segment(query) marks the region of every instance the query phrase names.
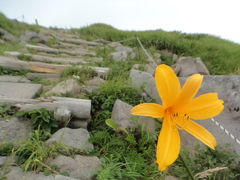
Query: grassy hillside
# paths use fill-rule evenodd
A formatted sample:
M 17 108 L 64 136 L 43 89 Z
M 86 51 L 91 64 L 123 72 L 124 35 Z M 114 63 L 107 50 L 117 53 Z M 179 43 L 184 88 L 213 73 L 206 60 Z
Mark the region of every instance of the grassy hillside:
M 4 29 L 9 32 L 16 36 L 19 36 L 27 30 L 38 32 L 39 30 L 39 26 L 37 25 L 30 25 L 25 23 L 14 21 L 11 20 L 7 18 L 4 14 L 0 13 L 0 28 Z
M 186 56 L 201 57 L 208 67 L 212 75 L 213 74 L 240 74 L 240 45 L 235 43 L 212 36 L 204 34 L 187 34 L 179 32 L 167 32 L 162 30 L 148 31 L 124 31 L 118 30 L 110 26 L 102 24 L 96 24 L 80 29 L 74 29 L 71 31 L 80 33 L 81 37 L 89 40 L 98 39 L 103 39 L 111 41 L 120 41 L 130 39 L 132 38 L 132 40 L 124 41 L 124 44 L 132 46 L 138 46 L 138 44 L 134 37 L 139 37 L 145 47 L 150 48 L 154 48 L 158 50 L 167 49 L 177 54 L 182 56 Z

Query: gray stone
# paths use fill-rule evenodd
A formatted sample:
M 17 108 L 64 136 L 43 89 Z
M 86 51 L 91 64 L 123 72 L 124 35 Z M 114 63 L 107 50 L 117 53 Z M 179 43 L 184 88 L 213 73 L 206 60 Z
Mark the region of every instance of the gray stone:
M 152 75 L 154 75 L 155 71 L 155 70 L 157 66 L 153 67 L 149 64 L 136 64 L 131 68 L 133 69 L 146 72 Z
M 0 38 L 7 41 L 16 42 L 18 41 L 18 39 L 10 33 L 5 30 L 1 28 L 0 29 Z
M 111 58 L 112 56 L 113 60 L 118 61 L 125 61 L 129 58 L 133 58 L 137 56 L 136 55 L 133 50 L 132 48 L 124 46 L 121 44 L 117 42 L 113 42 L 107 45 L 115 49 L 116 52 L 111 53 Z
M 31 127 L 30 122 L 26 120 L 15 118 L 10 118 L 12 119 L 4 120 L 0 120 L 0 142 L 8 142 L 6 141 L 14 142 L 18 142 L 26 140 L 29 137 L 32 130 Z
M 173 176 L 166 176 L 164 180 L 177 180 L 179 179 Z
M 7 157 L 5 156 L 0 156 L 0 168 L 3 164 L 4 166 L 4 164 L 7 159 Z
M 26 76 L 28 79 L 33 80 L 36 78 L 40 78 L 44 80 L 51 81 L 59 81 L 60 77 L 60 73 L 27 73 Z
M 77 129 L 63 128 L 54 133 L 50 139 L 48 139 L 46 143 L 49 145 L 53 143 L 61 143 L 71 147 L 76 148 L 83 150 L 91 150 L 93 149 L 93 145 L 88 141 L 90 137 L 89 132 L 85 129 L 81 128 Z
M 57 49 L 51 48 L 47 46 L 42 46 L 36 45 L 26 44 L 26 46 L 27 48 L 42 52 L 53 53 L 59 53 L 59 51 Z
M 64 42 L 80 45 L 93 46 L 97 46 L 102 45 L 101 43 L 86 41 L 87 40 L 78 39 L 74 38 L 76 39 L 65 37 L 58 37 L 59 40 Z
M 219 98 L 224 100 L 224 104 L 225 108 L 222 114 L 214 118 L 218 122 L 232 134 L 240 140 L 240 82 L 240 75 L 230 75 L 226 76 L 222 75 L 223 76 L 205 76 L 204 79 L 203 84 L 199 93 L 197 94 L 199 95 L 210 92 L 218 92 Z M 195 121 L 202 125 L 212 133 L 216 138 L 219 145 L 231 144 L 228 147 L 232 149 L 240 155 L 240 150 L 239 145 L 218 126 L 213 122 L 209 119 L 210 120 L 201 120 Z M 190 150 L 193 150 L 193 147 L 197 144 L 202 144 L 202 143 L 187 133 L 182 131 L 182 143 L 184 147 Z M 187 79 L 185 78 L 181 78 L 181 83 Z
M 59 125 L 64 126 L 66 126 L 69 122 L 71 118 L 71 111 L 70 111 L 65 107 L 61 107 L 57 108 L 54 112 L 54 117 L 59 123 Z
M 93 79 L 89 80 L 84 83 L 85 85 L 85 87 L 83 87 L 84 91 L 88 92 L 92 92 L 95 91 L 100 88 L 101 85 L 105 83 L 105 80 L 104 80 L 99 77 L 94 77 Z
M 73 64 L 84 63 L 82 64 L 87 63 L 83 58 L 69 57 L 51 57 L 44 55 L 46 56 L 40 55 L 32 55 L 31 57 L 31 61 L 45 62 L 58 63 L 69 63 Z
M 87 128 L 89 121 L 90 120 L 85 121 L 87 120 L 72 120 L 70 121 L 68 126 L 71 128 L 75 128 L 73 129 L 78 128 L 83 128 L 87 129 Z
M 75 95 L 79 93 L 80 93 L 81 89 L 81 87 L 78 82 L 74 79 L 69 79 L 65 81 L 63 81 L 59 83 L 50 90 L 51 91 L 46 92 L 46 95 L 50 94 L 59 95 L 65 95 L 69 93 L 73 95 Z
M 136 70 L 132 69 L 130 72 L 130 80 L 132 84 L 134 87 L 139 89 L 143 88 L 143 89 L 150 97 L 154 99 L 158 102 L 161 102 L 160 97 L 158 93 L 156 88 L 155 81 L 154 77 L 150 74 L 149 73 Z
M 209 72 L 207 68 L 202 61 L 201 58 L 183 57 L 182 57 L 178 59 L 176 64 L 175 65 L 175 71 L 177 75 L 182 77 L 186 76 L 190 76 L 190 75 L 198 73 L 204 75 L 209 75 Z
M 74 178 L 61 175 L 55 175 L 55 179 L 53 180 L 80 180 L 82 179 L 78 179 Z
M 17 57 L 18 56 L 22 55 L 22 53 L 15 51 L 6 51 L 5 50 L 4 55 Z
M 61 155 L 59 155 L 54 159 L 49 162 L 50 165 L 57 165 L 60 169 L 61 172 L 68 172 L 70 176 L 71 177 L 76 178 L 82 180 L 92 180 L 94 176 L 94 175 L 100 166 L 101 164 L 100 160 L 96 157 L 86 156 L 77 155 L 73 158 Z
M 0 82 L 0 97 L 13 98 L 34 98 L 37 94 L 41 92 L 42 88 L 42 85 L 38 84 L 22 83 L 18 83 L 4 82 Z
M 37 174 L 33 172 L 25 172 L 19 167 L 15 167 L 14 166 L 10 167 L 10 169 L 11 171 L 4 176 L 6 176 L 8 180 L 44 180 L 42 179 L 47 180 L 55 180 L 54 176 L 53 175 L 47 176 L 46 176 L 42 173 L 41 172 Z
M 24 35 L 22 35 L 20 39 L 25 42 L 32 41 L 39 42 L 39 37 L 38 33 L 31 31 L 26 31 Z
M 31 81 L 24 77 L 20 76 L 16 76 L 2 75 L 4 76 L 0 76 L 0 82 L 6 82 L 21 83 L 30 83 Z
M 6 42 L 4 40 L 0 39 L 0 44 L 4 44 Z
M 155 120 L 151 118 L 147 117 L 132 116 L 130 112 L 133 107 L 133 106 L 130 105 L 118 99 L 118 100 L 115 101 L 113 108 L 112 115 L 111 119 L 115 121 L 121 128 L 132 128 L 135 126 L 139 125 L 139 124 L 144 126 L 148 132 L 155 132 L 156 127 Z

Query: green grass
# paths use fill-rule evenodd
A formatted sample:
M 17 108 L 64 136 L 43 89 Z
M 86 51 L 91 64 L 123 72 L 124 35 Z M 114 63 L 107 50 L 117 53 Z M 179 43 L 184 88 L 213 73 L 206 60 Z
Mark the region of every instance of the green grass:
M 147 48 L 155 47 L 158 50 L 167 49 L 178 55 L 182 56 L 186 56 L 201 57 L 208 67 L 211 74 L 231 74 L 238 73 L 237 68 L 240 67 L 240 45 L 226 40 L 221 39 L 217 37 L 205 34 L 187 34 L 179 32 L 167 32 L 162 30 L 148 31 L 124 31 L 118 30 L 110 26 L 102 24 L 96 24 L 80 29 L 73 29 L 72 32 L 79 32 L 81 36 L 89 40 L 98 39 L 103 39 L 111 41 L 120 41 L 130 39 L 129 41 L 125 41 L 124 44 L 129 45 L 133 47 L 139 46 L 134 37 L 139 37 L 144 46 Z
M 73 79 L 73 76 L 77 77 L 77 79 L 80 83 L 84 83 L 84 81 L 88 80 L 94 77 L 95 76 L 97 76 L 97 72 L 93 69 L 88 67 L 76 68 L 78 67 L 73 67 L 71 68 L 66 69 L 61 73 L 61 77 L 72 77 Z
M 0 13 L 0 28 L 4 29 L 5 30 L 14 35 L 19 37 L 20 36 L 27 30 L 33 31 L 35 32 L 39 32 L 40 28 L 40 26 L 36 25 L 30 25 L 25 23 L 13 21 L 7 18 L 4 14 Z

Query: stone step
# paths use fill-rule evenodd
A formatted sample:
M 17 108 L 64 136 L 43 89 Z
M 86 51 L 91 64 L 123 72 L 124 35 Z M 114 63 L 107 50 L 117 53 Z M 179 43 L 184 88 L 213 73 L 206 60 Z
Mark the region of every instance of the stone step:
M 28 83 L 32 82 L 28 79 L 22 76 L 16 76 L 2 75 L 4 76 L 0 76 L 0 82 L 6 82 L 21 83 Z
M 71 116 L 82 120 L 89 120 L 91 116 L 90 114 L 91 108 L 91 100 L 73 98 L 61 97 L 51 97 L 35 99 L 30 99 L 24 98 L 26 99 L 21 98 L 9 97 L 1 97 L 0 95 L 0 105 L 2 105 L 6 103 L 16 106 L 20 110 L 31 110 L 36 109 L 45 108 L 51 111 L 53 111 L 59 108 L 63 107 L 67 109 L 71 112 Z
M 92 42 L 81 39 L 77 39 L 62 37 L 57 37 L 60 41 L 69 43 L 74 44 L 80 45 L 93 46 L 97 46 L 102 45 L 102 43 Z
M 27 99 L 33 98 L 39 93 L 42 91 L 42 85 L 38 84 L 22 83 L 3 82 L 0 82 L 0 97 L 3 98 L 29 98 Z
M 27 61 L 23 61 L 19 60 L 16 58 L 12 57 L 0 56 L 0 67 L 3 67 L 15 70 L 30 70 L 38 72 L 51 72 L 58 73 L 73 66 L 68 64 L 63 65 L 59 64 L 52 64 L 37 62 Z M 109 72 L 109 68 L 102 67 L 98 67 L 88 66 L 88 67 L 93 69 L 97 72 L 99 77 L 104 78 L 107 74 Z M 78 68 L 82 68 L 84 66 L 79 65 L 78 66 L 74 66 L 74 67 Z
M 40 47 L 40 45 L 36 45 L 26 44 L 26 46 L 27 48 L 35 50 L 41 52 L 45 52 L 49 53 L 58 54 L 62 53 L 67 54 L 74 56 L 81 55 L 87 55 L 96 56 L 96 53 L 93 51 L 88 50 L 83 48 L 79 48 L 68 50 L 70 49 L 57 49 L 46 46 L 41 45 Z

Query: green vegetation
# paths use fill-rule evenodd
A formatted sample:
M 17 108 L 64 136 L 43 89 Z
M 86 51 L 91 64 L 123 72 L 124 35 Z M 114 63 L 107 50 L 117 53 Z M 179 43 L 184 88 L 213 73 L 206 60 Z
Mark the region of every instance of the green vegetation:
M 4 42 L 6 43 L 0 43 L 0 55 L 4 55 L 2 54 L 6 51 L 18 51 L 24 48 L 23 45 L 22 45 L 18 43 L 8 42 Z
M 34 31 L 35 32 L 39 32 L 39 28 L 41 28 L 37 25 L 31 25 L 24 23 L 16 21 L 13 21 L 9 19 L 4 15 L 1 12 L 0 15 L 0 28 L 4 29 L 5 30 L 14 35 L 19 36 L 23 34 L 26 30 Z
M 195 154 L 194 156 L 190 155 L 190 154 L 187 150 L 183 151 L 182 155 L 184 158 L 185 162 L 192 173 L 194 175 L 200 172 L 218 167 L 227 167 L 227 169 L 225 170 L 219 171 L 211 174 L 207 179 L 212 180 L 216 180 L 220 179 L 225 180 L 232 180 L 239 179 L 240 177 L 240 169 L 238 168 L 240 164 L 239 163 L 237 159 L 239 159 L 239 158 L 235 153 L 228 151 L 222 147 L 219 147 L 214 151 L 207 147 L 203 147 L 197 146 L 195 148 Z M 169 173 L 178 177 L 181 179 L 189 179 L 188 173 L 186 171 L 180 159 L 179 159 L 169 168 Z
M 28 70 L 18 70 L 20 71 L 16 70 L 13 70 L 6 68 L 0 66 L 0 75 L 8 75 L 19 76 L 23 76 L 27 74 L 27 73 L 31 71 Z
M 154 47 L 158 50 L 166 49 L 178 55 L 185 56 L 201 57 L 208 67 L 211 74 L 233 74 L 238 72 L 237 69 L 240 65 L 240 45 L 212 36 L 204 34 L 187 34 L 179 32 L 167 32 L 162 30 L 148 31 L 136 32 L 138 31 L 124 31 L 118 30 L 110 26 L 102 24 L 96 24 L 80 29 L 73 29 L 72 32 L 79 32 L 81 36 L 89 40 L 96 39 L 103 39 L 111 41 L 120 41 L 129 39 L 129 41 L 122 42 L 133 47 L 139 46 L 137 40 L 136 42 L 136 37 L 139 37 L 141 41 L 146 48 Z
M 81 83 L 83 83 L 83 82 L 92 78 L 95 76 L 97 76 L 97 72 L 93 69 L 88 67 L 76 68 L 78 67 L 72 67 L 74 68 L 69 68 L 64 70 L 61 75 L 63 77 L 71 77 L 75 76 L 77 80 Z
M 12 106 L 11 105 L 6 103 L 6 104 L 1 105 L 0 108 L 0 118 L 7 119 L 14 115 L 17 111 L 17 108 Z
M 19 117 L 22 117 L 27 119 L 30 120 L 32 126 L 34 130 L 41 130 L 45 132 L 47 134 L 51 134 L 55 132 L 57 130 L 58 126 L 56 119 L 54 117 L 53 112 L 48 111 L 47 109 L 42 108 L 40 109 L 29 110 L 23 111 L 18 111 L 16 115 Z

